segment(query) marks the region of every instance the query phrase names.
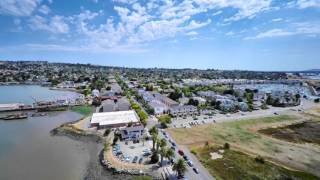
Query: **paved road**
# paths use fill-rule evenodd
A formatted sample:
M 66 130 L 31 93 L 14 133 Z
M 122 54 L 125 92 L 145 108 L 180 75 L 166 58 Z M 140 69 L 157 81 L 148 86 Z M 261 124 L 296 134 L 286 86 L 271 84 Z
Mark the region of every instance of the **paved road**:
M 190 152 L 188 148 L 184 146 L 181 146 L 175 143 L 176 144 L 175 157 L 175 161 L 183 157 L 178 154 L 177 152 L 179 149 L 183 151 L 192 162 L 193 162 L 193 167 L 188 166 L 187 164 L 187 171 L 185 174 L 185 179 L 192 180 L 215 180 L 207 170 L 206 168 L 202 166 L 202 165 L 195 156 L 191 153 Z M 169 139 L 173 142 L 175 141 L 170 137 L 166 138 L 165 137 L 161 131 L 159 131 L 159 136 L 160 138 L 164 138 L 167 140 L 168 146 L 169 147 L 173 146 L 170 144 Z M 172 171 L 172 167 L 170 166 L 165 169 L 165 171 L 168 171 L 172 173 L 176 173 Z M 199 170 L 199 174 L 196 174 L 193 170 L 193 168 L 194 167 L 195 167 Z M 173 180 L 177 179 L 175 175 L 171 176 L 171 178 Z M 168 134 L 164 129 L 163 131 L 168 135 Z

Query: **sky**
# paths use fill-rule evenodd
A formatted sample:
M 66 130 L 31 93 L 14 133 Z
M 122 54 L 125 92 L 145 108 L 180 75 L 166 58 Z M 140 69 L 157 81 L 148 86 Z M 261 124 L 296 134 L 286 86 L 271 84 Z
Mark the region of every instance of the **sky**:
M 202 69 L 208 68 L 234 70 L 257 70 L 270 71 L 293 70 L 320 69 L 320 0 L 107 0 L 0 0 L 0 60 L 46 60 L 52 62 L 85 63 L 114 66 L 129 67 L 197 68 Z

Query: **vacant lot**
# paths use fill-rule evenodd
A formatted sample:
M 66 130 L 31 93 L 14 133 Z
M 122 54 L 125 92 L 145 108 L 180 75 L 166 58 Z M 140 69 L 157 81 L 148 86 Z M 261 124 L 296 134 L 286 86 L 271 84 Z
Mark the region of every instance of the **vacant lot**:
M 180 144 L 186 145 L 192 148 L 199 146 L 203 146 L 206 142 L 217 145 L 222 145 L 227 142 L 233 147 L 241 151 L 254 156 L 260 155 L 276 163 L 284 165 L 284 166 L 309 172 L 320 176 L 320 150 L 319 146 L 315 146 L 308 144 L 296 144 L 267 136 L 256 131 L 262 128 L 275 127 L 306 121 L 308 119 L 303 119 L 297 116 L 282 115 L 280 116 L 276 116 L 254 119 L 237 121 L 208 125 L 204 125 L 188 129 L 169 129 L 169 132 L 174 139 Z
M 217 150 L 222 149 L 215 146 L 205 146 L 194 149 L 195 152 L 197 152 L 197 156 L 204 165 L 209 171 L 212 174 L 218 179 L 222 180 L 227 179 L 233 180 L 234 179 L 253 179 L 257 180 L 262 179 L 310 179 L 310 180 L 319 178 L 307 173 L 289 170 L 273 164 L 269 162 L 260 159 L 260 161 L 246 154 L 229 149 L 223 150 L 222 157 L 218 159 L 212 160 L 210 153 L 215 152 L 220 152 Z
M 258 132 L 268 135 L 272 136 L 272 137 L 296 143 L 312 143 L 320 145 L 320 123 L 315 121 L 308 121 L 300 123 L 299 123 L 277 128 L 272 128 L 262 129 Z

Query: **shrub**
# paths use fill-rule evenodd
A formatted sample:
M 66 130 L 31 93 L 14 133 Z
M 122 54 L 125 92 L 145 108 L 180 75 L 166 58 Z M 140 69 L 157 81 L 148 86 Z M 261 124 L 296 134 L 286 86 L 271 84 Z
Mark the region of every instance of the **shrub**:
M 191 153 L 195 155 L 197 155 L 197 152 L 195 150 L 191 150 Z
M 264 158 L 259 155 L 259 157 L 258 155 L 255 159 L 255 161 L 259 163 L 264 164 L 265 162 Z
M 158 162 L 159 160 L 159 156 L 157 151 L 154 151 L 152 154 L 151 159 L 151 163 L 154 164 Z
M 119 137 L 118 136 L 114 136 L 113 143 L 113 145 L 115 145 L 119 139 Z
M 229 143 L 225 143 L 224 145 L 224 149 L 230 149 L 230 144 Z
M 108 136 L 110 134 L 111 130 L 112 129 L 106 129 L 104 133 L 104 136 Z

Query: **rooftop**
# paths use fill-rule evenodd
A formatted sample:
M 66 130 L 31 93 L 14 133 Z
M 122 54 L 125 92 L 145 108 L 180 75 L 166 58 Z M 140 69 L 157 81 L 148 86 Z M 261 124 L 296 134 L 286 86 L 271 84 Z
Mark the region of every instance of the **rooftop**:
M 134 122 L 139 122 L 139 120 L 138 116 L 134 110 L 131 110 L 127 111 L 122 111 L 112 112 L 94 113 L 92 116 L 91 121 L 92 125 L 93 123 L 105 126 L 106 125 L 123 124 L 131 122 L 136 123 Z

